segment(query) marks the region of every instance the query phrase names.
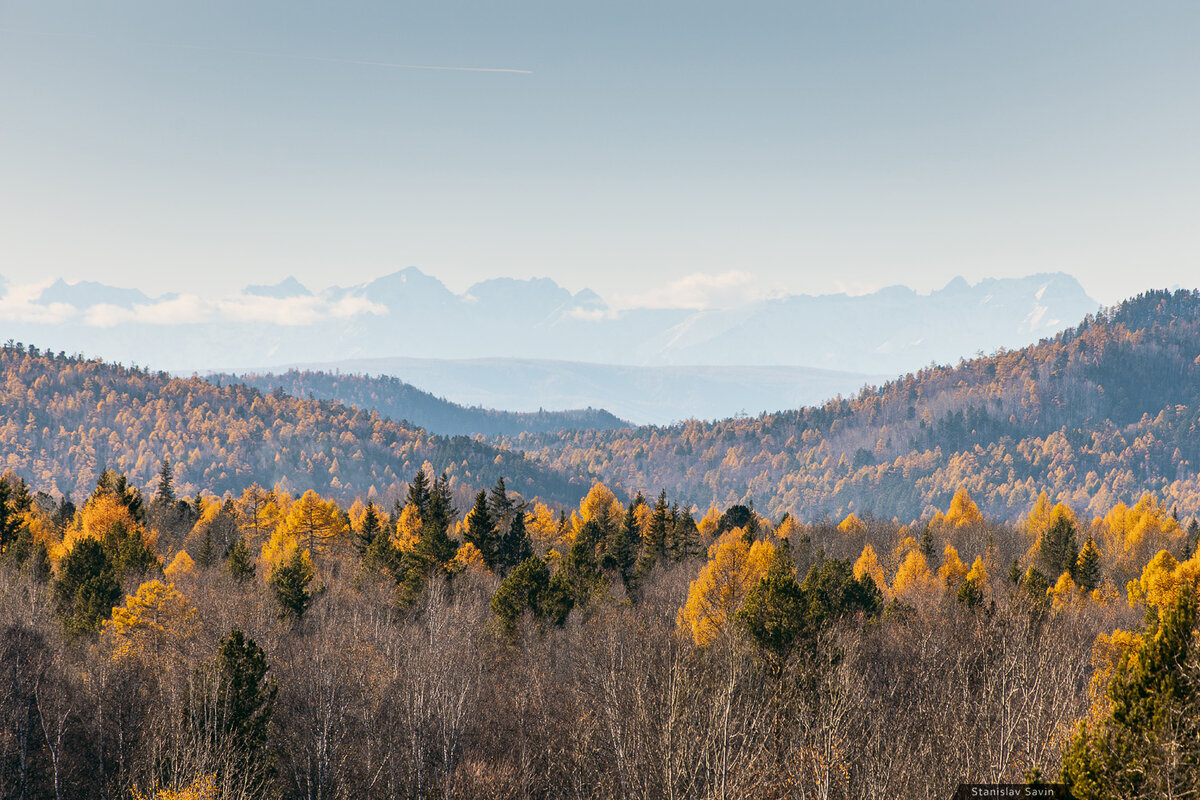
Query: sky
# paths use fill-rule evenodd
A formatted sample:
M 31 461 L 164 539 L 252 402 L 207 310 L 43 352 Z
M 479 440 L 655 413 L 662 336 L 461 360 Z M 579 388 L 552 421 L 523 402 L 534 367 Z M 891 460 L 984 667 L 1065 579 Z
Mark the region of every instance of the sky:
M 709 304 L 771 293 L 865 292 L 900 282 L 926 292 L 961 274 L 969 281 L 1060 270 L 1075 275 L 1096 300 L 1108 304 L 1147 288 L 1196 284 L 1200 266 L 1200 4 L 1193 2 L 779 2 L 387 2 L 369 3 L 0 0 L 0 275 L 20 284 L 62 276 L 163 292 L 228 293 L 293 275 L 311 288 L 359 283 L 413 265 L 460 291 L 485 278 L 546 276 L 573 290 L 591 288 L 615 305 Z

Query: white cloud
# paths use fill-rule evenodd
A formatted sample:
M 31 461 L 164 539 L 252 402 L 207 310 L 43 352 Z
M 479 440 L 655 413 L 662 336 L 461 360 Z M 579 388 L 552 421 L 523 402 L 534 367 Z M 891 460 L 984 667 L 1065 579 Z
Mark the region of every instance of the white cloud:
M 34 284 L 14 285 L 0 301 L 0 320 L 54 324 L 64 322 L 79 312 L 73 306 L 63 303 L 43 305 L 33 302 L 53 281 L 46 281 Z
M 87 326 L 105 328 L 130 323 L 157 325 L 193 324 L 225 320 L 237 322 L 265 322 L 288 326 L 306 325 L 332 318 L 342 319 L 365 314 L 386 314 L 387 308 L 362 296 L 350 295 L 331 301 L 312 296 L 285 298 L 273 298 L 239 294 L 216 300 L 209 300 L 190 293 L 158 301 L 133 305 L 130 309 L 100 302 L 81 310 L 67 303 L 42 304 L 36 301 L 50 282 L 12 286 L 0 302 L 0 320 L 50 324 L 57 324 L 75 320 Z
M 266 322 L 288 326 L 297 326 L 310 324 L 329 318 L 344 318 L 365 314 L 387 314 L 386 307 L 360 296 L 347 296 L 332 302 L 313 296 L 283 298 L 237 295 L 221 301 L 219 305 L 223 316 L 236 321 L 247 322 Z
M 621 297 L 619 305 L 624 308 L 669 308 L 700 309 L 736 307 L 760 301 L 779 294 L 759 285 L 757 279 L 748 272 L 735 270 L 717 274 L 707 273 L 695 273 L 659 287 Z

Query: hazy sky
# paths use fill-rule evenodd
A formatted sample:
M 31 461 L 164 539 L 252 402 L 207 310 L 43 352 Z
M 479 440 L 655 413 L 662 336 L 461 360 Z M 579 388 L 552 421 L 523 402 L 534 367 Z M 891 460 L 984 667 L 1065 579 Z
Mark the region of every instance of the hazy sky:
M 505 2 L 127 2 L 0 0 L 0 273 L 15 282 L 60 275 L 163 291 L 225 292 L 294 275 L 313 288 L 354 283 L 412 264 L 459 290 L 482 278 L 548 276 L 571 289 L 590 287 L 616 303 L 663 302 L 663 287 L 674 282 L 721 297 L 772 290 L 815 293 L 904 283 L 926 291 L 961 273 L 970 280 L 1060 270 L 1075 274 L 1096 299 L 1108 303 L 1147 287 L 1200 284 L 1200 3 L 1189 2 L 831 2 L 827 3 Z M 517 71 L 427 70 L 390 65 L 486 68 Z

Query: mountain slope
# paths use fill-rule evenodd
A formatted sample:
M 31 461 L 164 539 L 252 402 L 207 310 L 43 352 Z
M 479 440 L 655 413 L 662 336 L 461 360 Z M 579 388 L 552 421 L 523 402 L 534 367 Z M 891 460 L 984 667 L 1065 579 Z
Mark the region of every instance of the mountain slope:
M 404 482 L 428 461 L 436 474 L 447 470 L 454 488 L 491 486 L 500 475 L 522 495 L 574 501 L 581 486 L 559 473 L 530 463 L 519 454 L 464 437 L 444 438 L 390 420 L 380 414 L 322 400 L 297 399 L 279 390 L 268 395 L 241 384 L 219 386 L 197 378 L 182 379 L 93 360 L 66 357 L 12 344 L 0 348 L 0 450 L 5 456 L 4 468 L 13 470 L 37 489 L 87 495 L 105 466 L 127 474 L 136 486 L 150 486 L 163 456 L 173 460 L 180 493 L 241 491 L 253 481 L 267 486 L 280 482 L 294 492 L 313 488 L 344 499 L 373 493 L 381 497 L 396 496 Z
M 1039 344 L 951 366 L 930 368 L 845 399 L 795 411 L 710 423 L 691 422 L 671 427 L 516 437 L 508 441 L 551 466 L 583 465 L 614 484 L 654 491 L 661 488 L 699 505 L 752 501 L 774 516 L 788 511 L 806 519 L 840 516 L 851 510 L 912 519 L 946 506 L 956 488 L 966 486 L 987 514 L 1012 519 L 1027 511 L 1042 488 L 1082 509 L 1098 512 L 1120 500 L 1131 501 L 1144 491 L 1157 491 L 1188 515 L 1200 508 L 1200 380 L 1200 292 L 1145 293 Z
M 290 370 L 281 374 L 208 375 L 207 379 L 219 384 L 231 382 L 243 383 L 265 393 L 281 388 L 290 395 L 328 400 L 379 413 L 395 420 L 401 420 L 439 435 L 514 435 L 524 432 L 557 432 L 582 429 L 607 429 L 627 427 L 627 423 L 604 410 L 591 408 L 560 411 L 512 412 L 457 405 L 387 375 L 374 377 L 363 374 L 338 374 L 322 371 Z

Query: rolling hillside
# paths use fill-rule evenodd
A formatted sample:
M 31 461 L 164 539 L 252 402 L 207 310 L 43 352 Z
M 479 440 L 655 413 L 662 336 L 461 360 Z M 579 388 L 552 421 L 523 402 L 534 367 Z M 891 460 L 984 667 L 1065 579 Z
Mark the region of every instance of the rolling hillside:
M 290 370 L 280 374 L 214 374 L 206 376 L 208 380 L 218 383 L 243 383 L 268 394 L 279 388 L 294 396 L 330 400 L 363 409 L 376 411 L 395 420 L 401 420 L 439 435 L 462 435 L 481 434 L 489 436 L 514 435 L 525 432 L 537 433 L 587 429 L 610 429 L 629 426 L 626 422 L 602 409 L 585 408 L 560 411 L 513 412 L 463 406 L 419 389 L 396 378 L 385 375 L 346 374 L 308 370 Z
M 854 397 L 800 410 L 711 423 L 691 422 L 675 426 L 513 437 L 507 443 L 530 453 L 551 468 L 591 471 L 614 484 L 654 491 L 662 488 L 702 507 L 750 501 L 775 517 L 787 511 L 809 520 L 840 516 L 851 510 L 907 520 L 946 506 L 957 488 L 965 485 L 986 513 L 1005 520 L 1023 515 L 1044 487 L 1056 498 L 1095 513 L 1153 490 L 1190 515 L 1200 507 L 1200 346 L 1200 292 L 1148 292 L 1083 321 L 1080 325 L 1035 345 L 910 374 Z
M 383 415 L 324 400 L 294 398 L 281 390 L 268 393 L 240 384 L 220 386 L 197 378 L 187 379 L 11 344 L 0 348 L 0 407 L 4 422 L 0 430 L 4 467 L 26 479 L 36 489 L 84 496 L 93 489 L 100 471 L 107 467 L 127 474 L 136 486 L 150 486 L 163 456 L 174 462 L 180 493 L 241 491 L 253 481 L 267 486 L 280 482 L 292 492 L 312 488 L 343 498 L 367 495 L 390 496 L 427 461 L 436 473 L 447 471 L 456 487 L 491 486 L 501 475 L 521 494 L 572 501 L 580 488 L 555 471 L 532 464 L 518 455 L 466 437 L 440 437 L 389 419 Z

